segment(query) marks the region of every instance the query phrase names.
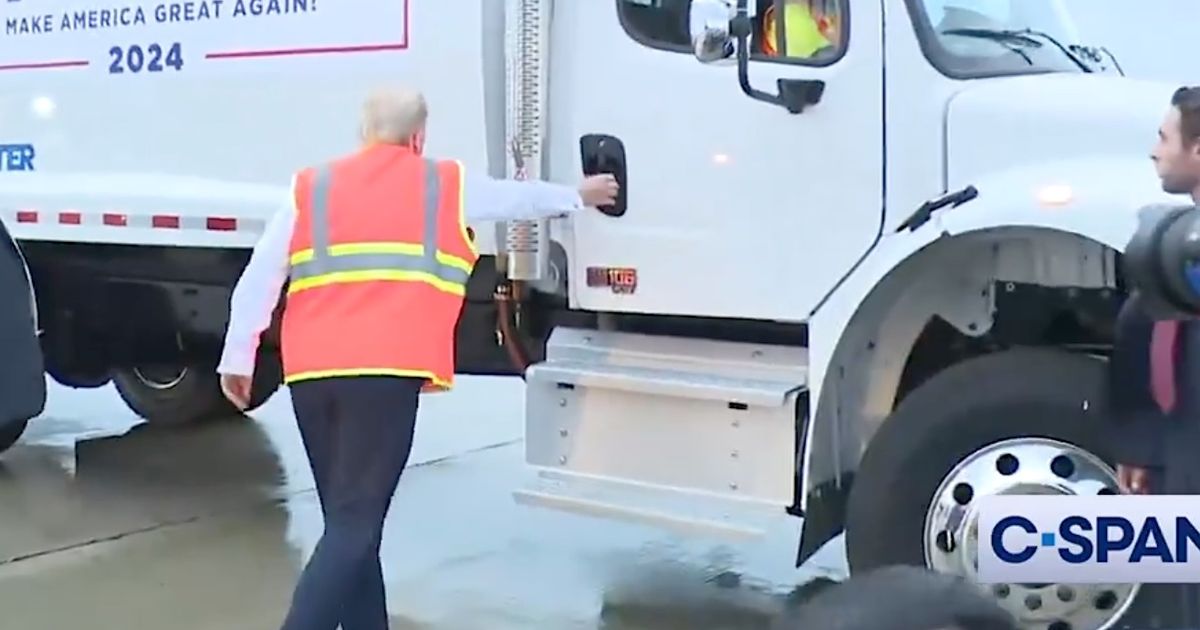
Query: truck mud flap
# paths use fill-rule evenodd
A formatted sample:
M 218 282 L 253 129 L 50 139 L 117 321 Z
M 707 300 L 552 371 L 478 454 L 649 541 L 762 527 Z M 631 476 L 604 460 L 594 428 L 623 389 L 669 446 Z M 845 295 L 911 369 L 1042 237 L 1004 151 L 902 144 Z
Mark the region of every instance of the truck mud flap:
M 47 394 L 43 359 L 36 328 L 36 318 L 31 300 L 31 290 L 24 260 L 16 244 L 4 224 L 0 220 L 0 348 L 4 348 L 3 359 L 0 363 L 0 429 L 41 414 L 44 409 Z

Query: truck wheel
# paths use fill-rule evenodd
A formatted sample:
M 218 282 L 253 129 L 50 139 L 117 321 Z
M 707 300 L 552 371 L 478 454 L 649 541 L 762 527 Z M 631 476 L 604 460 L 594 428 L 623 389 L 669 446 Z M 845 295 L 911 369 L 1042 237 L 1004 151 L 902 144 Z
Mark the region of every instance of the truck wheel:
M 847 556 L 852 573 L 895 564 L 917 565 L 974 579 L 977 571 L 977 517 L 972 507 L 979 497 L 992 494 L 1113 494 L 1118 486 L 1114 472 L 1102 457 L 1106 452 L 1098 426 L 1105 363 L 1089 357 L 1054 350 L 1029 348 L 1004 352 L 969 360 L 941 372 L 911 393 L 877 432 L 864 455 L 848 500 L 846 523 Z M 1028 628 L 1109 629 L 1123 617 L 1139 593 L 1138 585 L 995 584 L 991 593 Z
M 2 453 L 14 445 L 24 432 L 28 424 L 28 420 L 23 420 L 0 427 L 0 453 Z
M 221 390 L 218 376 L 210 366 L 156 366 L 150 367 L 122 369 L 115 372 L 113 381 L 120 396 L 133 411 L 152 424 L 179 425 L 239 413 L 224 396 Z M 259 407 L 277 391 L 282 381 L 282 369 L 278 359 L 271 355 L 266 355 L 257 362 L 250 404 L 246 411 L 251 411 Z

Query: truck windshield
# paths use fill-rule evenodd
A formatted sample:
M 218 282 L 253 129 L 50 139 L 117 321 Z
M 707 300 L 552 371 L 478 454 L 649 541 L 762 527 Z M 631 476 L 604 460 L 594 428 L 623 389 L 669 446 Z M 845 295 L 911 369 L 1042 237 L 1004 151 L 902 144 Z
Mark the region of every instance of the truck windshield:
M 924 52 L 932 64 L 945 74 L 955 78 L 973 78 L 1048 72 L 1088 72 L 1087 68 L 1068 47 L 1078 43 L 1077 31 L 1061 0 L 909 0 L 914 24 Z

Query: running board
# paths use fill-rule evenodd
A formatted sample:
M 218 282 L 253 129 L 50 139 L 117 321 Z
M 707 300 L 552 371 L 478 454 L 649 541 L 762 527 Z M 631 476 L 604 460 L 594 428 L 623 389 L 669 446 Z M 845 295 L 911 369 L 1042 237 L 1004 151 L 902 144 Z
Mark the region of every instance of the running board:
M 531 486 L 512 493 L 517 503 L 534 507 L 546 508 L 588 516 L 653 526 L 691 536 L 695 535 L 715 537 L 738 541 L 750 540 L 764 535 L 772 523 L 787 515 L 781 509 L 765 509 L 760 505 L 676 490 L 652 488 L 629 483 L 589 478 L 578 474 L 558 475 L 550 471 L 543 471 Z
M 549 339 L 545 361 L 529 368 L 526 374 L 526 462 L 541 472 L 539 486 L 516 492 L 517 501 L 583 513 L 742 537 L 758 535 L 760 528 L 734 524 L 732 514 L 780 514 L 794 499 L 798 397 L 807 387 L 807 351 L 803 348 L 588 330 L 558 328 Z M 688 504 L 706 504 L 703 513 L 719 515 L 715 518 L 690 513 Z

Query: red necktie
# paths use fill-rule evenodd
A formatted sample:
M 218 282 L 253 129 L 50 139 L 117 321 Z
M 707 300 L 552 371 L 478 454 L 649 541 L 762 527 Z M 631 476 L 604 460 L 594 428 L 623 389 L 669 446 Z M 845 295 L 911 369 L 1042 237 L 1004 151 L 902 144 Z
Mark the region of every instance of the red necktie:
M 1151 387 L 1154 399 L 1164 413 L 1169 413 L 1174 409 L 1176 402 L 1175 371 L 1179 320 L 1157 321 L 1153 328 L 1151 344 Z

